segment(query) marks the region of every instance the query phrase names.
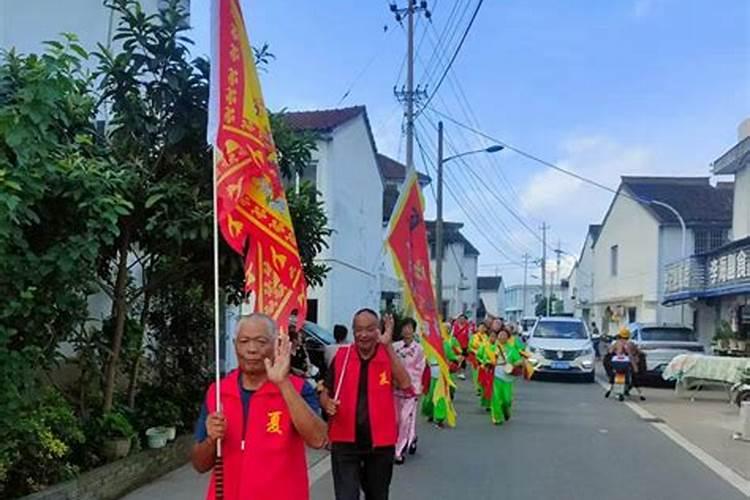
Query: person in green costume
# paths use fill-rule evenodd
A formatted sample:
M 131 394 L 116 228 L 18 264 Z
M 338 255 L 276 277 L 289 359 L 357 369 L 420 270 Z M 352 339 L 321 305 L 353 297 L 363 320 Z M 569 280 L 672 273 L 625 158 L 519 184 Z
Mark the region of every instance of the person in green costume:
M 497 337 L 497 331 L 490 329 L 488 338 L 478 347 L 477 354 L 477 359 L 479 364 L 478 375 L 478 382 L 480 386 L 480 406 L 489 412 L 493 389 L 493 374 L 496 361 L 497 350 L 492 347 L 496 345 Z
M 436 387 L 438 383 L 440 375 L 440 368 L 437 357 L 430 355 L 426 357 L 430 368 L 430 384 L 427 393 L 423 396 L 421 409 L 423 416 L 427 417 L 428 422 L 434 422 L 436 426 L 442 428 L 447 417 L 448 403 L 444 395 L 436 393 Z M 450 364 L 458 362 L 458 358 L 453 348 L 452 337 L 444 340 L 443 347 L 446 357 L 446 361 Z
M 495 364 L 492 395 L 490 409 L 492 423 L 498 425 L 510 420 L 513 398 L 514 378 L 512 374 L 514 368 L 522 365 L 523 359 L 515 343 L 509 342 L 509 333 L 507 329 L 501 329 L 498 334 L 497 342 L 491 348 L 494 352 Z

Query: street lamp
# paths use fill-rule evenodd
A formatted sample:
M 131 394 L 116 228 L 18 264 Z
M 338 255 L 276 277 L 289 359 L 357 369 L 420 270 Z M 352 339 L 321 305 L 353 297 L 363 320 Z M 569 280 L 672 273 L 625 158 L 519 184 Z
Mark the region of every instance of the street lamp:
M 437 211 L 435 235 L 436 247 L 435 253 L 436 269 L 436 295 L 438 311 L 442 311 L 442 275 L 443 253 L 443 168 L 444 164 L 455 159 L 479 153 L 486 153 L 490 154 L 499 152 L 505 148 L 500 145 L 493 145 L 483 149 L 479 149 L 466 152 L 443 158 L 443 122 L 438 122 L 438 134 L 437 185 Z

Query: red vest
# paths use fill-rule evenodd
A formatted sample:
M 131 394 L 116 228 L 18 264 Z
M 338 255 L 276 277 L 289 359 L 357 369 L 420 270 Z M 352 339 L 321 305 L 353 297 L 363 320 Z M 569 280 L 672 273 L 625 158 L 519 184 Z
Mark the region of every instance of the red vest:
M 242 450 L 243 411 L 240 395 L 240 378 L 237 370 L 229 373 L 221 382 L 221 399 L 222 409 L 227 421 L 226 437 L 222 442 L 222 452 L 224 464 L 224 500 L 308 500 L 309 496 L 306 455 L 304 441 L 294 428 L 288 408 L 277 386 L 268 381 L 254 393 L 250 402 L 245 434 L 245 450 Z M 211 384 L 206 395 L 206 403 L 209 413 L 215 413 L 215 384 Z M 214 480 L 216 476 L 212 473 L 206 500 L 215 500 Z M 290 376 L 291 381 L 297 391 L 301 392 L 304 381 L 298 377 Z
M 374 356 L 370 359 L 368 367 L 368 407 L 372 441 L 373 447 L 395 446 L 397 436 L 396 415 L 391 361 L 384 348 L 378 345 Z M 361 362 L 356 346 L 352 345 L 346 348 L 339 349 L 334 360 L 335 385 L 339 383 L 339 378 L 343 370 L 347 352 L 351 349 L 339 396 L 340 403 L 336 415 L 329 421 L 329 439 L 331 443 L 354 443 L 356 439 L 356 413 Z

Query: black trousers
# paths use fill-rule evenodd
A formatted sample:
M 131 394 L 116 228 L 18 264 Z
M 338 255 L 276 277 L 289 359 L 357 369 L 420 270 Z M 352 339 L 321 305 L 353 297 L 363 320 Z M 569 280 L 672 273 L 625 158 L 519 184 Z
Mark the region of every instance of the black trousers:
M 360 451 L 352 449 L 333 449 L 331 454 L 332 470 L 336 500 L 360 500 L 360 489 L 365 495 L 365 500 L 388 500 L 393 469 L 394 451 L 393 447 L 378 448 L 367 451 Z

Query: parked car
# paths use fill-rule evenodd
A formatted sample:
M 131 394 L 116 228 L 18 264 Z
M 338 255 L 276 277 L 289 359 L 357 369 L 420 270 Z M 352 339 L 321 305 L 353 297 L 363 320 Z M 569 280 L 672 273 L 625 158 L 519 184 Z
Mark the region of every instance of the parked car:
M 594 350 L 590 334 L 584 322 L 580 318 L 560 317 L 540 317 L 536 322 L 532 330 L 527 343 L 529 353 L 531 354 L 530 361 L 535 367 L 535 373 L 546 373 L 570 376 L 583 377 L 589 382 L 595 382 Z
M 327 367 L 324 359 L 326 346 L 333 345 L 335 342 L 333 334 L 329 331 L 315 323 L 306 320 L 302 328 L 305 335 L 304 340 L 305 346 L 309 356 L 310 362 L 318 368 L 318 376 L 315 378 L 319 379 L 323 377 L 327 371 Z M 294 323 L 293 316 L 289 322 Z
M 692 329 L 683 325 L 669 324 L 649 324 L 633 323 L 629 325 L 632 341 L 645 353 L 647 374 L 661 376 L 662 372 L 672 359 L 681 354 L 692 353 L 705 353 L 705 347 L 698 342 Z

